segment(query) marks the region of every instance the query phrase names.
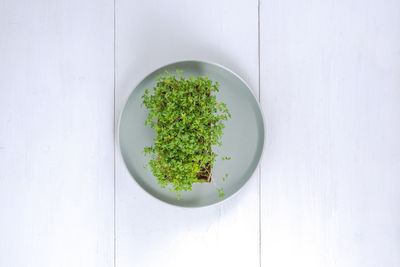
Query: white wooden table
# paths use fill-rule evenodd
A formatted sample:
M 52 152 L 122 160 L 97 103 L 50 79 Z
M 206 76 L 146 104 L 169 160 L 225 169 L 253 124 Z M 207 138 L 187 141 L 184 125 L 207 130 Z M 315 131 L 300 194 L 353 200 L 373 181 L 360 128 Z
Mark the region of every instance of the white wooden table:
M 208 266 L 400 267 L 400 2 L 396 0 L 313 0 L 182 1 L 92 0 L 1 0 L 0 9 L 0 267 L 43 267 Z M 116 148 L 115 127 L 123 103 L 137 82 L 153 69 L 170 62 L 185 59 L 197 59 L 220 63 L 232 69 L 246 80 L 259 98 L 265 115 L 267 132 L 265 151 L 260 167 L 241 192 L 222 204 L 196 209 L 184 209 L 161 203 L 144 192 L 129 175 Z

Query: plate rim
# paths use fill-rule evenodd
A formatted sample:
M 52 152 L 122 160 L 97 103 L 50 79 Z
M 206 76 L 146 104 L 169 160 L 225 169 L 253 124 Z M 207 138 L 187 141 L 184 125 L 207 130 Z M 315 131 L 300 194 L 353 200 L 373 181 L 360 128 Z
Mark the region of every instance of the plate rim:
M 249 85 L 243 78 L 233 71 L 227 67 L 221 64 L 214 62 L 202 60 L 192 59 L 187 59 L 183 60 L 174 61 L 156 68 L 152 71 L 151 71 L 138 81 L 123 102 L 122 108 L 118 117 L 118 121 L 116 131 L 116 138 L 117 148 L 122 159 L 124 167 L 131 177 L 139 187 L 154 199 L 155 199 L 162 203 L 166 204 L 170 206 L 182 208 L 186 209 L 201 208 L 208 207 L 221 204 L 235 196 L 247 185 L 249 180 L 253 177 L 256 171 L 259 167 L 264 154 L 265 147 L 266 143 L 266 126 L 264 113 L 260 103 L 255 94 L 251 89 Z M 203 63 L 216 66 L 225 70 L 232 74 L 242 82 L 250 92 L 256 102 L 261 115 L 262 121 L 262 129 L 263 133 L 262 140 L 262 148 L 261 153 L 256 166 L 249 177 L 241 187 L 229 196 L 225 197 L 221 200 L 216 202 L 204 205 L 194 206 L 187 206 L 174 204 L 163 200 L 157 197 L 152 194 L 147 190 L 141 186 L 134 176 L 133 176 L 128 168 L 121 150 L 120 135 L 120 127 L 122 116 L 124 112 L 125 108 L 130 97 L 139 84 L 143 81 L 149 76 L 156 71 L 174 64 L 184 63 L 186 62 Z M 259 179 L 261 180 L 261 176 Z

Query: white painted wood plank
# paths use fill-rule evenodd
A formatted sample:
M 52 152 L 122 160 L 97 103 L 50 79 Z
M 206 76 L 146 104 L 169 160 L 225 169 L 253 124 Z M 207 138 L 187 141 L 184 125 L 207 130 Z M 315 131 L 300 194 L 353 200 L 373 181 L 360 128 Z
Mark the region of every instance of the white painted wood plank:
M 261 0 L 261 100 L 267 119 L 268 139 L 261 170 L 262 182 L 262 266 L 308 266 L 368 267 L 377 266 L 395 267 L 400 265 L 400 239 L 399 234 L 400 212 L 400 2 L 395 0 L 371 1 L 352 0 L 348 1 L 293 1 Z
M 25 266 L 108 267 L 113 266 L 113 86 L 113 1 L 70 0 L 54 1 L 22 1 L 2 0 L 0 4 L 0 218 L 0 266 L 15 267 Z
M 116 101 L 117 116 L 122 111 L 123 103 L 136 84 L 147 74 L 157 68 L 170 62 L 187 59 L 197 59 L 220 63 L 232 69 L 244 78 L 256 92 L 258 88 L 258 66 L 257 1 L 158 1 L 154 0 L 144 1 L 135 1 L 119 0 L 116 4 Z M 150 196 L 140 188 L 130 176 L 123 164 L 121 156 L 117 153 L 116 165 L 116 266 L 175 266 L 259 266 L 258 195 L 258 174 L 254 175 L 240 193 L 220 205 L 196 209 L 185 209 L 162 203 Z

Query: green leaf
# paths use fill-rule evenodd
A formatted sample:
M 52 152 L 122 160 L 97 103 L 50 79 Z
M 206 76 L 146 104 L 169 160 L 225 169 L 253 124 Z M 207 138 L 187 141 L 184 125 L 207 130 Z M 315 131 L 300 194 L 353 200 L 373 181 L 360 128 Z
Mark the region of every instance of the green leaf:
M 147 88 L 142 98 L 142 104 L 147 108 L 149 112 L 144 123 L 155 131 L 154 145 L 144 148 L 144 153 L 151 156 L 148 165 L 161 187 L 176 193 L 179 199 L 182 192 L 191 191 L 193 183 L 204 183 L 204 179 L 198 177 L 208 177 L 209 173 L 213 167 L 217 157 L 216 153 L 212 151 L 212 146 L 221 145 L 221 138 L 223 134 L 224 123 L 230 116 L 228 109 L 224 103 L 216 101 L 216 97 L 213 93 L 218 91 L 219 84 L 203 76 L 186 78 L 182 77 L 182 71 L 176 70 L 178 77 L 170 75 L 166 70 L 162 76 L 157 77 L 156 85 L 151 92 Z M 222 189 L 218 192 L 220 197 L 224 196 Z M 225 155 L 224 160 L 231 159 Z

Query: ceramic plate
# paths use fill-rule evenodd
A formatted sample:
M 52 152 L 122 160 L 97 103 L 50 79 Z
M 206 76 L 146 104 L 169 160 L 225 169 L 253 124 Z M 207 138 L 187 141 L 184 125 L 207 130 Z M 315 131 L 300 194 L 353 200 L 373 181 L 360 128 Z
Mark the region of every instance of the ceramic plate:
M 264 142 L 264 125 L 261 111 L 257 101 L 250 89 L 240 77 L 228 69 L 219 65 L 197 61 L 182 61 L 162 67 L 153 72 L 143 79 L 133 91 L 127 100 L 121 115 L 119 125 L 119 146 L 124 161 L 131 175 L 142 188 L 156 198 L 163 201 L 174 205 L 188 207 L 200 207 L 220 202 L 237 192 L 250 178 L 258 165 L 262 153 Z M 141 106 L 141 97 L 147 89 L 154 88 L 156 77 L 167 71 L 172 74 L 178 69 L 182 70 L 185 77 L 194 76 L 206 76 L 213 81 L 218 81 L 220 85 L 220 91 L 216 94 L 217 100 L 226 103 L 232 117 L 225 124 L 224 135 L 222 139 L 222 147 L 212 148 L 218 155 L 232 157 L 228 161 L 218 158 L 214 165 L 212 183 L 198 183 L 194 184 L 191 192 L 183 192 L 181 199 L 177 199 L 176 194 L 162 188 L 157 184 L 157 180 L 152 174 L 150 169 L 144 168 L 150 157 L 143 154 L 143 148 L 153 144 L 154 133 L 152 129 L 144 125 L 148 110 Z M 222 187 L 225 197 L 220 199 L 216 189 Z M 224 182 L 222 179 L 226 172 L 229 176 Z

